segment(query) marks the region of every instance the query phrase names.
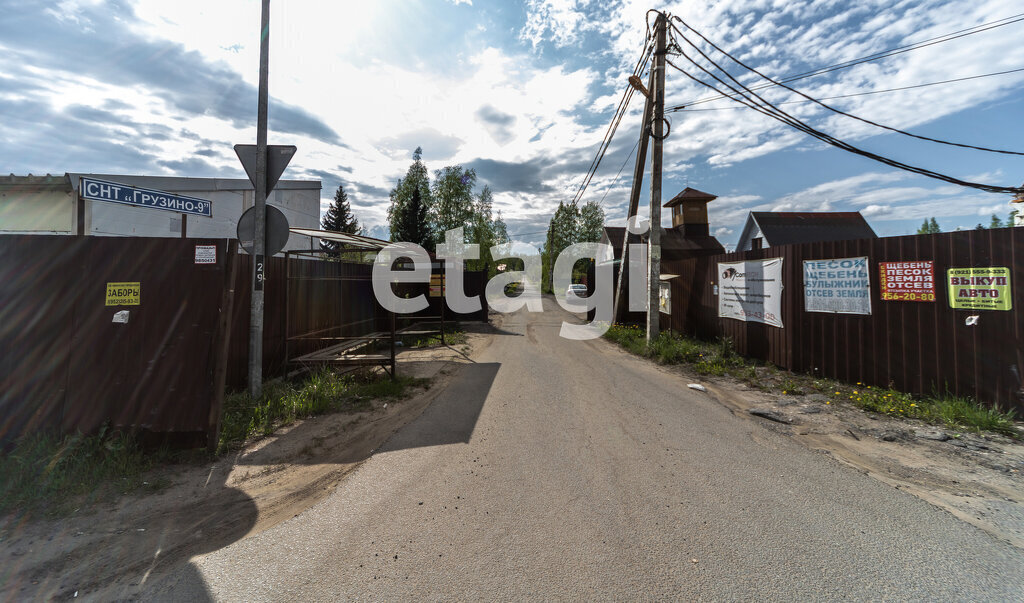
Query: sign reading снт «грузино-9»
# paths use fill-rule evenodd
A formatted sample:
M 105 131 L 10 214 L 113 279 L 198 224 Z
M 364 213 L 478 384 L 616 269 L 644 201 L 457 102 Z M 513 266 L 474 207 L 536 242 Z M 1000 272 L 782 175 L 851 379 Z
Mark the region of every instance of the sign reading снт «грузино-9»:
M 753 322 L 760 322 L 778 327 L 783 327 L 781 312 L 782 278 L 782 257 L 763 260 L 751 260 L 729 263 L 718 263 L 718 272 L 720 279 L 720 293 L 718 297 L 718 316 Z
M 83 176 L 80 180 L 79 192 L 81 197 L 88 200 L 109 202 L 207 217 L 212 217 L 212 210 L 210 201 L 166 192 L 130 186 Z

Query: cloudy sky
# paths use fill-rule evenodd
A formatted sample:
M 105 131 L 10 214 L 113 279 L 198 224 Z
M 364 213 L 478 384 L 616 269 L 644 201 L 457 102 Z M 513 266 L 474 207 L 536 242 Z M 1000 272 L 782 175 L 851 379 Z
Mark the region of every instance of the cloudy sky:
M 784 77 L 1012 17 L 1024 11 L 1019 0 L 910 1 L 773 0 L 684 1 L 657 5 L 637 0 L 337 0 L 272 2 L 270 65 L 270 144 L 295 144 L 299 150 L 284 178 L 323 180 L 323 207 L 343 183 L 358 218 L 369 227 L 384 224 L 389 192 L 410 164 L 412 151 L 419 145 L 430 171 L 455 163 L 476 169 L 480 184 L 489 184 L 516 240 L 537 246 L 556 203 L 573 198 L 592 160 L 646 39 L 645 12 L 652 7 L 668 10 L 746 63 L 773 77 Z M 0 0 L 0 171 L 18 174 L 85 172 L 244 178 L 231 145 L 255 140 L 259 0 L 67 0 L 63 2 Z M 710 207 L 711 228 L 726 245 L 735 242 L 748 211 L 861 211 L 881 236 L 912 233 L 926 217 L 935 216 L 943 230 L 973 226 L 1010 211 L 1009 197 L 959 187 L 900 171 L 828 146 L 724 98 L 670 114 L 671 134 L 665 143 L 666 199 L 688 185 L 720 196 Z M 814 98 L 845 96 L 828 102 L 845 111 L 918 134 L 991 148 L 1024 151 L 1024 71 L 891 92 L 861 94 L 1024 68 L 1024 20 L 792 83 Z M 1011 187 L 1024 183 L 1024 157 L 979 152 L 908 139 L 796 101 L 783 107 L 823 131 L 867 150 L 964 179 Z M 642 105 L 637 94 L 583 199 L 601 201 L 611 222 L 622 223 Z M 667 75 L 667 106 L 708 98 L 710 92 L 670 68 Z M 775 103 L 800 99 L 775 87 L 764 92 Z M 739 78 L 743 69 L 712 56 Z

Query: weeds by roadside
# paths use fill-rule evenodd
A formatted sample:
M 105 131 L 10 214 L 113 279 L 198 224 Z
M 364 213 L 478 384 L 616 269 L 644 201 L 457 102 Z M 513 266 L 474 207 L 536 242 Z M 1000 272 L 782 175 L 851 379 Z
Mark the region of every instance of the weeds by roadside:
M 395 381 L 381 374 L 351 374 L 341 375 L 326 369 L 313 374 L 304 382 L 294 385 L 282 380 L 276 380 L 265 383 L 262 399 L 255 401 L 245 392 L 229 394 L 225 399 L 218 453 L 237 448 L 252 436 L 271 434 L 277 428 L 299 419 L 329 412 L 356 412 L 369 409 L 373 399 L 393 399 L 403 397 L 409 388 L 424 384 L 425 380 L 399 376 Z
M 175 451 L 165 448 L 147 450 L 130 434 L 104 429 L 97 434 L 78 434 L 57 438 L 45 434 L 22 439 L 9 452 L 0 454 L 0 517 L 16 512 L 21 517 L 32 515 L 59 516 L 73 512 L 72 504 L 86 506 L 111 494 L 123 494 L 143 490 L 160 490 L 171 484 L 168 478 L 143 476 L 160 465 L 210 457 L 205 451 Z M 251 436 L 271 434 L 276 428 L 300 418 L 336 411 L 356 412 L 369 409 L 374 399 L 394 399 L 404 397 L 411 387 L 423 385 L 429 380 L 400 377 L 394 381 L 381 374 L 341 375 L 325 370 L 296 385 L 276 380 L 265 383 L 263 397 L 255 404 L 246 392 L 226 396 L 218 453 L 238 448 Z
M 133 436 L 104 429 L 98 434 L 92 435 L 76 434 L 58 438 L 48 435 L 38 435 L 21 440 L 7 453 L 0 456 L 0 517 L 16 511 L 22 514 L 60 515 L 73 511 L 68 505 L 82 497 L 95 497 L 107 489 L 123 494 L 141 489 L 158 490 L 170 484 L 165 478 L 142 482 L 141 475 L 159 463 L 176 460 L 176 455 L 166 449 L 144 452 Z
M 614 324 L 604 336 L 632 353 L 652 359 L 662 364 L 688 364 L 701 375 L 730 375 L 757 389 L 796 396 L 815 393 L 827 396 L 825 403 L 848 403 L 865 410 L 891 416 L 907 417 L 952 428 L 994 432 L 1017 438 L 1021 435 L 1014 424 L 1014 412 L 983 406 L 968 398 L 944 394 L 916 396 L 889 388 L 876 388 L 859 383 L 851 385 L 832 380 L 782 371 L 769 364 L 761 365 L 737 355 L 728 339 L 707 342 L 663 332 L 653 343 L 647 344 L 644 331 L 635 326 Z

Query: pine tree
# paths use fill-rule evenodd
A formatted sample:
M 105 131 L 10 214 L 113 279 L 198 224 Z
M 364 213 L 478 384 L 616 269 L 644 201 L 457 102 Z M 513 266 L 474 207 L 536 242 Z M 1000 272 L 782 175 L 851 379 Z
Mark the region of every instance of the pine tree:
M 1004 226 L 1000 218 L 996 214 L 992 214 L 989 226 L 990 229 L 1001 228 Z
M 429 210 L 432 204 L 428 171 L 421 160 L 422 149 L 418 146 L 413 155 L 414 162 L 409 168 L 405 177 L 400 179 L 390 194 L 391 204 L 388 210 L 388 216 L 391 240 L 418 244 L 432 251 L 434 249 L 433 244 L 432 230 L 428 221 Z
M 321 225 L 324 230 L 353 234 L 359 234 L 361 230 L 357 220 L 352 213 L 348 199 L 342 185 L 339 185 L 333 200 L 321 221 Z M 341 245 L 335 241 L 320 240 L 320 245 L 322 250 L 326 252 L 328 257 L 335 258 L 339 257 Z
M 941 232 L 941 230 L 934 217 L 929 219 L 925 219 L 921 227 L 918 229 L 916 234 L 937 234 Z
M 412 243 L 425 247 L 431 248 L 432 233 L 428 221 L 428 209 L 422 198 L 419 187 L 412 189 L 411 197 L 403 212 L 399 216 L 400 220 L 397 225 L 397 231 L 393 230 L 393 240 Z

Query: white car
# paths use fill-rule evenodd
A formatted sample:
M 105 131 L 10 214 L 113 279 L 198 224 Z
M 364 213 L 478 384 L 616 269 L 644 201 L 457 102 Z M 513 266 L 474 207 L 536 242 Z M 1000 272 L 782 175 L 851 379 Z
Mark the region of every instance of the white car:
M 572 299 L 573 297 L 582 298 L 587 297 L 587 286 L 584 284 L 570 284 L 566 292 L 566 299 Z

